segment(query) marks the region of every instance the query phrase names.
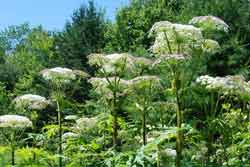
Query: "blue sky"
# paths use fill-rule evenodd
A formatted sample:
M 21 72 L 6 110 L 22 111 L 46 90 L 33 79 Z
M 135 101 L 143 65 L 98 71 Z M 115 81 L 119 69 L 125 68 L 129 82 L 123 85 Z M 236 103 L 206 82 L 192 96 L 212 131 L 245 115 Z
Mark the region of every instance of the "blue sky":
M 70 19 L 72 12 L 82 4 L 86 4 L 89 0 L 2 0 L 0 7 L 0 29 L 6 28 L 10 25 L 17 25 L 26 22 L 30 23 L 30 25 L 35 26 L 40 24 L 49 30 L 61 30 L 63 27 L 66 21 Z M 115 15 L 116 10 L 122 6 L 128 4 L 129 0 L 95 0 L 95 2 L 98 6 L 106 9 L 106 13 L 107 17 L 113 20 Z

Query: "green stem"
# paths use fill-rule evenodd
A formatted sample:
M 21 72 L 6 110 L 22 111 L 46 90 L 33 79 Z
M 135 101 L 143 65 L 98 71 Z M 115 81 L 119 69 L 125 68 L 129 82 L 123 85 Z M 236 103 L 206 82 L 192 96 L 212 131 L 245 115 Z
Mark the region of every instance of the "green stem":
M 176 154 L 177 152 L 176 161 L 176 167 L 181 167 L 182 153 L 183 136 L 181 128 L 182 120 L 182 113 L 180 107 L 179 90 L 179 85 L 177 85 L 177 83 L 179 79 L 179 78 L 180 77 L 176 76 L 174 81 L 174 85 L 173 85 L 175 93 L 177 106 L 177 114 L 176 112 L 177 120 L 177 131 L 176 148 Z
M 164 34 L 164 35 L 167 42 L 168 50 L 169 48 L 169 53 L 172 54 L 173 53 L 170 45 L 170 42 L 166 33 L 165 31 Z
M 112 135 L 113 141 L 113 146 L 115 150 L 117 150 L 118 140 L 117 141 L 118 131 L 118 122 L 117 109 L 117 105 L 116 100 L 117 102 L 117 95 L 115 90 L 113 93 L 113 137 Z
M 143 113 L 142 116 L 142 124 L 143 138 L 143 145 L 146 145 L 147 144 L 146 135 L 146 113 L 144 108 L 142 112 Z
M 15 166 L 15 148 L 13 147 L 11 147 L 11 158 L 12 156 L 11 160 L 12 158 L 12 164 L 11 162 L 12 166 Z
M 158 154 L 157 159 L 157 167 L 161 167 L 161 155 L 159 145 L 157 145 L 157 156 Z
M 61 117 L 61 113 L 60 106 L 58 100 L 56 101 L 57 105 L 58 119 L 59 133 L 59 167 L 62 167 L 62 157 L 63 153 L 62 146 L 62 130 Z
M 13 132 L 11 136 L 11 165 L 14 167 L 15 165 L 15 132 Z

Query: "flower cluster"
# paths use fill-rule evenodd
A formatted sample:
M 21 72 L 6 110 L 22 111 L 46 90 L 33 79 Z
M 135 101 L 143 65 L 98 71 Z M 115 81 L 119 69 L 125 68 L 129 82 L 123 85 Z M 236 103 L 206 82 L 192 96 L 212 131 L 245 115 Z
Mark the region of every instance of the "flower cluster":
M 202 45 L 202 50 L 205 52 L 214 54 L 214 53 L 218 52 L 221 48 L 218 42 L 214 40 L 209 39 L 205 39 Z
M 128 81 L 128 85 L 130 89 L 134 90 L 135 89 L 145 89 L 143 90 L 151 88 L 152 89 L 159 88 L 161 87 L 160 78 L 156 76 L 140 76 L 138 77 L 137 77 L 133 79 Z
M 217 17 L 213 16 L 197 16 L 199 17 L 195 17 L 190 20 L 189 23 L 190 24 L 194 25 L 201 28 L 202 30 L 207 31 L 222 31 L 227 33 L 229 31 L 229 27 L 224 21 Z
M 50 103 L 46 98 L 38 95 L 28 94 L 24 95 L 23 95 L 15 98 L 13 102 L 14 102 L 16 108 L 26 108 L 30 110 L 42 110 L 46 108 Z
M 97 123 L 97 118 L 93 117 L 93 118 L 82 117 L 84 118 L 81 118 L 77 120 L 76 121 L 76 129 L 79 130 L 87 130 L 95 127 Z
M 160 55 L 155 61 L 152 65 L 152 67 L 155 67 L 163 63 L 171 61 L 178 61 L 176 62 L 184 61 L 190 58 L 190 56 L 189 55 L 181 54 L 162 54 L 164 55 Z
M 167 148 L 161 151 L 162 156 L 163 155 L 169 157 L 175 158 L 177 154 L 176 151 L 176 150 L 168 148 Z
M 0 127 L 3 128 L 9 128 L 20 129 L 18 128 L 22 129 L 30 127 L 32 127 L 32 123 L 27 117 L 16 115 L 2 115 L 4 116 L 0 116 Z
M 93 66 L 94 65 L 101 67 L 101 71 L 109 75 L 113 75 L 118 74 L 125 72 L 127 72 L 130 74 L 136 73 L 139 70 L 137 69 L 145 68 L 151 65 L 152 63 L 152 61 L 146 58 L 140 57 L 135 57 L 127 53 L 123 53 L 119 54 L 115 53 L 116 54 L 103 55 L 105 54 L 93 54 L 89 55 L 89 64 Z
M 73 121 L 78 119 L 78 116 L 76 115 L 67 115 L 67 117 L 66 115 L 64 119 L 69 121 Z
M 49 81 L 55 81 L 63 83 L 68 83 L 73 80 L 77 79 L 77 77 L 81 77 L 84 78 L 88 76 L 87 73 L 84 72 L 79 70 L 72 70 L 67 68 L 57 67 L 56 68 L 46 69 L 42 71 L 41 72 L 42 77 L 46 80 Z
M 237 75 L 237 76 L 216 77 L 212 77 L 207 75 L 202 76 L 198 77 L 196 81 L 197 83 L 206 87 L 206 89 L 211 90 L 220 91 L 225 94 L 234 94 L 242 96 L 249 96 L 250 92 L 250 83 L 245 81 L 244 77 L 242 76 Z
M 67 132 L 62 135 L 63 140 L 66 140 L 75 138 L 79 137 L 79 135 L 75 133 L 71 132 Z
M 123 90 L 127 88 L 129 83 L 128 81 L 122 79 L 117 77 L 101 78 L 94 77 L 90 79 L 89 78 L 89 83 L 93 86 L 95 91 L 99 94 L 101 94 L 108 98 L 112 98 L 113 97 L 112 93 L 112 89 L 116 88 L 118 90 Z M 122 94 L 122 91 L 121 92 Z
M 195 48 L 201 46 L 202 40 L 203 40 L 203 36 L 201 31 L 202 30 L 191 25 L 176 24 L 168 22 L 169 21 L 164 21 L 162 22 L 158 22 L 154 24 L 150 31 L 150 35 L 155 34 L 156 36 L 155 42 L 151 49 L 153 53 L 158 54 L 180 53 L 188 53 L 192 50 L 189 49 Z

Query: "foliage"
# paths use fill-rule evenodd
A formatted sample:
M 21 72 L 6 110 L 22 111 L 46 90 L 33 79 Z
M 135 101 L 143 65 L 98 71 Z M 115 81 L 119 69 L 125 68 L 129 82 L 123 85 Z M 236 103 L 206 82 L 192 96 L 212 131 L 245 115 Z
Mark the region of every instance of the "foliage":
M 174 166 L 195 167 L 249 167 L 250 121 L 249 41 L 250 37 L 249 26 L 249 2 L 242 0 L 223 0 L 131 0 L 130 4 L 119 9 L 114 22 L 106 20 L 102 9 L 97 9 L 93 1 L 76 9 L 62 31 L 58 32 L 49 32 L 40 26 L 32 27 L 27 24 L 11 26 L 0 32 L 0 123 L 2 127 L 0 133 L 0 166 L 10 166 L 11 162 L 16 166 L 49 167 L 59 166 L 72 167 L 170 167 Z M 14 127 L 23 127 L 23 122 L 14 115 L 22 115 L 24 119 L 32 121 L 32 128 L 18 129 Z M 9 120 L 9 115 L 15 117 Z
M 82 5 L 79 9 L 75 10 L 71 18 L 71 21 L 68 21 L 63 31 L 55 34 L 55 43 L 54 45 L 55 49 L 55 53 L 63 60 L 63 64 L 67 67 L 81 69 L 83 69 L 88 72 L 91 72 L 91 70 L 87 63 L 87 55 L 94 52 L 100 52 L 104 44 L 103 42 L 105 27 L 105 23 L 102 11 L 95 8 L 93 1 L 89 1 L 88 5 Z

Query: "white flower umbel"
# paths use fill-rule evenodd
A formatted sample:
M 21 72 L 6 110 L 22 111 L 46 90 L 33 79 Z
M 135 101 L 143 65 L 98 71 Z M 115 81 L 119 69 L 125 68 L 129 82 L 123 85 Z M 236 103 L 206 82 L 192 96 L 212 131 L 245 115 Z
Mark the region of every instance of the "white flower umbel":
M 144 69 L 150 67 L 151 67 L 151 66 L 153 63 L 154 62 L 150 59 L 142 57 L 134 57 L 134 62 L 135 66 L 139 69 Z
M 156 76 L 141 76 L 137 77 L 131 80 L 129 80 L 129 87 L 133 89 L 133 88 L 138 89 L 138 88 L 140 89 L 155 88 L 160 88 L 161 86 L 160 82 L 160 78 Z
M 16 108 L 26 108 L 32 110 L 42 110 L 46 108 L 50 103 L 46 98 L 38 95 L 28 94 L 26 94 L 15 98 L 13 102 L 14 102 Z
M 189 55 L 181 54 L 162 54 L 164 55 L 160 55 L 155 61 L 152 65 L 154 67 L 159 65 L 163 63 L 165 63 L 171 61 L 178 61 L 176 62 L 184 61 L 190 58 L 190 56 Z
M 154 23 L 154 24 L 151 28 L 149 32 L 149 36 L 153 36 L 160 32 L 164 32 L 167 26 L 168 27 L 172 25 L 172 23 L 168 21 L 162 21 L 158 22 Z
M 76 121 L 76 130 L 78 130 L 82 131 L 91 129 L 95 127 L 97 123 L 97 119 L 95 117 L 91 118 L 84 117 L 82 118 L 81 118 L 77 120 Z
M 42 71 L 41 70 L 41 74 L 44 79 L 48 81 L 57 81 L 63 83 L 68 83 L 72 81 L 73 80 L 77 79 L 78 77 L 82 77 L 84 78 L 88 76 L 87 73 L 84 72 L 79 70 L 73 70 L 66 68 L 58 67 L 54 67 L 56 68 L 46 69 Z
M 71 132 L 67 132 L 62 135 L 63 140 L 74 139 L 72 138 L 77 138 L 80 136 L 78 134 Z
M 16 115 L 3 115 L 1 116 L 0 117 L 0 128 L 9 128 L 18 129 L 22 129 L 30 127 L 32 127 L 32 123 L 27 117 Z
M 6 138 L 7 142 L 10 144 L 11 154 L 11 166 L 15 167 L 15 151 L 21 136 L 22 132 L 27 128 L 32 127 L 32 123 L 27 117 L 16 115 L 3 115 L 1 116 L 0 117 L 0 123 L 1 133 L 3 133 Z
M 230 94 L 234 94 L 242 96 L 249 96 L 250 92 L 250 84 L 247 82 L 245 80 L 243 76 L 238 76 L 240 75 L 235 76 L 217 77 L 213 77 L 206 75 L 205 75 L 197 78 L 196 81 L 197 83 L 206 87 L 206 89 L 211 90 L 220 91 L 221 93 Z
M 73 121 L 78 119 L 78 116 L 76 115 L 67 115 L 67 117 L 66 115 L 64 119 L 70 121 L 72 120 Z
M 211 53 L 213 54 L 219 51 L 221 48 L 218 42 L 214 40 L 209 39 L 205 39 L 202 45 L 202 48 L 204 52 Z
M 113 75 L 123 73 L 121 72 L 126 72 L 132 74 L 136 72 L 140 69 L 144 67 L 144 68 L 151 65 L 152 61 L 149 59 L 141 57 L 135 57 L 127 53 L 117 53 L 113 54 L 106 55 L 102 54 L 92 54 L 88 56 L 89 60 L 89 64 L 93 66 L 94 65 L 95 65 L 101 68 L 101 71 L 109 75 Z
M 162 151 L 162 154 L 163 152 L 166 156 L 170 157 L 175 158 L 177 154 L 176 151 L 176 150 L 168 148 Z
M 221 19 L 217 17 L 213 16 L 197 16 L 199 17 L 195 17 L 190 20 L 189 23 L 190 24 L 194 25 L 201 28 L 202 30 L 207 31 L 222 31 L 227 33 L 228 31 L 229 33 L 229 26 Z
M 112 98 L 112 91 L 111 89 L 115 86 L 120 90 L 124 92 L 127 89 L 129 82 L 120 78 L 116 77 L 102 78 L 92 77 L 94 78 L 89 79 L 89 84 L 90 82 L 96 92 L 108 98 Z
M 176 24 L 166 21 L 162 21 L 164 22 L 158 22 L 154 24 L 150 31 L 150 35 L 152 35 L 156 36 L 156 38 L 154 44 L 151 48 L 152 52 L 156 54 L 160 54 L 179 53 L 188 53 L 194 48 L 200 47 L 203 39 L 203 35 L 202 34 L 201 29 L 195 27 L 191 25 Z
M 108 73 L 106 74 L 111 74 L 117 72 L 118 72 L 123 69 L 131 71 L 134 67 L 133 57 L 130 55 L 126 53 L 116 54 L 118 53 L 116 53 L 114 54 L 105 55 L 101 54 L 91 54 L 89 57 L 89 64 L 92 65 L 96 65 L 100 67 L 102 71 Z

